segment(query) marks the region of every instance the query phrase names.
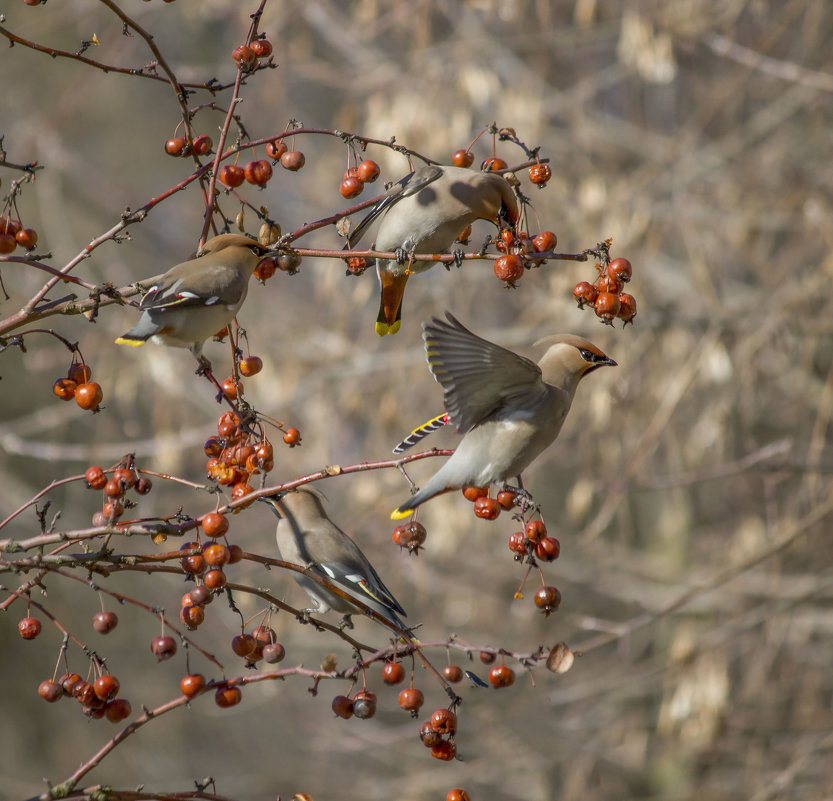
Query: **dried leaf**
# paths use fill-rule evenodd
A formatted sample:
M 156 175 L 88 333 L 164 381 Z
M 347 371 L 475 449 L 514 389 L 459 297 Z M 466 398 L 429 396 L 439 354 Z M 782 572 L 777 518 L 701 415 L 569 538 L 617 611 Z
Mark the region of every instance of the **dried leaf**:
M 547 668 L 553 672 L 560 674 L 564 674 L 570 670 L 574 661 L 574 655 L 570 648 L 562 642 L 555 645 L 551 650 L 546 662 Z

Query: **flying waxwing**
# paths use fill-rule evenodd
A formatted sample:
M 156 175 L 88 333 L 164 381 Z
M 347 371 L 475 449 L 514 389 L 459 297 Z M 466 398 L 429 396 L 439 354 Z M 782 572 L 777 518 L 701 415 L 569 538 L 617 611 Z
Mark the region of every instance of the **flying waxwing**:
M 425 271 L 434 265 L 433 261 L 408 261 L 407 253 L 439 253 L 448 250 L 463 231 L 478 218 L 496 222 L 501 218 L 513 225 L 517 222 L 519 213 L 518 201 L 510 184 L 499 174 L 449 166 L 430 165 L 421 168 L 394 184 L 348 237 L 350 244 L 358 241 L 367 229 L 379 216 L 383 215 L 373 248 L 377 250 L 402 252 L 401 260 L 377 259 L 377 271 L 381 287 L 381 301 L 375 331 L 381 336 L 395 333 L 400 329 L 402 300 L 409 273 Z
M 172 267 L 143 295 L 139 307 L 144 312 L 132 329 L 115 340 L 118 345 L 142 346 L 149 339 L 157 344 L 189 348 L 198 360 L 202 360 L 202 344 L 216 332 L 227 326 L 240 309 L 247 295 L 249 279 L 266 250 L 254 240 L 239 234 L 222 234 L 207 241 L 200 256 Z
M 295 490 L 259 499 L 268 503 L 279 519 L 276 534 L 278 549 L 283 560 L 302 566 L 361 602 L 401 629 L 407 629 L 397 615 L 406 616 L 405 611 L 387 588 L 364 554 L 353 540 L 329 519 L 321 501 L 321 493 L 310 487 L 301 487 Z M 315 604 L 311 610 L 323 614 L 331 609 L 344 613 L 344 620 L 349 624 L 350 615 L 358 613 L 359 608 L 302 573 L 292 572 L 296 582 L 304 589 Z
M 501 485 L 522 472 L 558 435 L 568 412 L 577 386 L 583 377 L 602 366 L 615 366 L 616 362 L 584 338 L 569 334 L 549 336 L 536 343 L 550 345 L 538 364 L 473 334 L 447 311 L 447 322 L 434 318 L 423 325 L 423 336 L 429 368 L 444 390 L 444 402 L 447 413 L 463 438 L 456 450 L 425 486 L 392 513 L 393 520 L 403 518 L 421 504 L 439 494 L 468 486 L 483 487 L 493 483 Z

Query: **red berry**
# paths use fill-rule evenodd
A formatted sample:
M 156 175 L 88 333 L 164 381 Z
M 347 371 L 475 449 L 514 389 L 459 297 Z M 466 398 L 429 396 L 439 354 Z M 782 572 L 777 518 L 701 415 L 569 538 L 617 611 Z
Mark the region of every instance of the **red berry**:
M 480 661 L 484 664 L 491 664 L 495 661 L 496 657 L 494 653 L 486 651 L 481 651 L 479 654 Z
M 151 652 L 157 657 L 158 661 L 164 661 L 174 656 L 177 649 L 176 641 L 171 636 L 158 636 L 151 641 Z
M 343 695 L 338 695 L 333 698 L 332 705 L 332 710 L 337 716 L 348 720 L 353 714 L 353 703 L 351 699 Z
M 120 684 L 117 678 L 110 674 L 104 674 L 96 679 L 93 684 L 93 688 L 95 693 L 98 698 L 104 701 L 108 701 L 116 696 L 120 688 Z
M 277 260 L 272 257 L 267 257 L 258 264 L 254 272 L 255 277 L 263 283 L 274 275 L 275 271 L 278 269 Z
M 595 302 L 594 306 L 596 315 L 606 324 L 612 325 L 612 321 L 616 316 L 620 309 L 620 302 L 616 294 L 608 292 L 600 292 Z
M 505 282 L 511 286 L 514 286 L 514 282 L 521 278 L 524 272 L 524 264 L 522 259 L 518 255 L 512 254 L 502 256 L 495 260 L 493 269 L 497 278 Z
M 523 532 L 517 531 L 510 535 L 508 543 L 508 546 L 510 550 L 517 554 L 524 555 L 526 554 L 526 538 Z
M 145 495 L 149 493 L 152 488 L 152 484 L 151 480 L 144 476 L 140 476 L 136 483 L 135 487 L 135 491 L 140 495 Z
M 114 612 L 108 611 L 102 611 L 94 615 L 93 622 L 93 626 L 95 630 L 102 634 L 106 634 L 113 630 L 118 625 L 118 617 Z
M 183 551 L 198 550 L 200 553 L 184 556 L 181 560 L 181 565 L 184 571 L 190 574 L 198 575 L 204 572 L 206 566 L 205 561 L 201 553 L 201 547 L 198 542 L 188 542 L 183 545 L 180 550 Z
M 455 152 L 452 157 L 452 161 L 453 165 L 458 167 L 467 168 L 473 164 L 474 156 L 472 152 L 468 150 L 462 150 L 462 149 Z
M 247 377 L 253 376 L 261 371 L 263 366 L 262 360 L 257 356 L 249 356 L 240 360 L 239 369 L 241 374 Z
M 406 548 L 411 552 L 418 554 L 420 546 L 424 543 L 427 537 L 427 532 L 424 526 L 420 523 L 416 521 L 411 521 L 395 528 L 392 534 L 393 541 L 402 548 Z
M 455 713 L 448 709 L 442 708 L 434 711 L 431 716 L 430 723 L 432 729 L 442 734 L 454 735 L 457 730 L 457 717 Z
M 228 531 L 229 525 L 228 520 L 224 515 L 217 512 L 212 512 L 207 514 L 202 518 L 201 525 L 203 532 L 208 536 L 214 538 L 218 538 L 222 536 Z
M 105 495 L 110 498 L 119 498 L 123 497 L 125 490 L 121 484 L 113 479 L 111 479 L 105 484 L 104 491 Z
M 470 801 L 469 796 L 465 790 L 461 788 L 453 788 L 447 793 L 446 801 Z
M 77 384 L 82 384 L 90 381 L 92 374 L 91 368 L 85 364 L 74 362 L 70 366 L 66 377 Z
M 227 582 L 227 578 L 222 570 L 218 568 L 214 568 L 205 572 L 203 579 L 204 585 L 211 590 L 219 589 L 225 586 Z
M 190 674 L 183 677 L 180 682 L 180 689 L 182 694 L 190 698 L 193 697 L 203 690 L 206 684 L 205 679 L 201 674 Z
M 456 755 L 456 746 L 453 742 L 446 740 L 440 740 L 440 742 L 433 746 L 430 751 L 432 756 L 443 761 L 450 761 L 454 759 Z
M 357 176 L 362 183 L 372 183 L 376 181 L 380 174 L 380 168 L 378 164 L 371 160 L 365 160 L 358 165 L 357 172 Z
M 230 553 L 228 548 L 224 545 L 220 543 L 212 543 L 203 550 L 203 555 L 207 564 L 212 567 L 220 567 L 228 563 L 230 559 Z
M 256 185 L 263 186 L 271 179 L 273 172 L 271 164 L 266 160 L 250 161 L 244 168 L 244 176 L 246 181 Z
M 287 147 L 283 140 L 276 140 L 266 144 L 265 150 L 268 157 L 277 160 L 287 151 Z
M 18 244 L 27 250 L 31 250 L 36 246 L 38 239 L 37 232 L 32 228 L 27 228 L 18 231 L 15 237 Z
M 179 157 L 187 155 L 189 149 L 187 139 L 181 136 L 179 136 L 167 140 L 165 144 L 165 152 L 174 157 Z
M 290 171 L 298 171 L 305 165 L 305 157 L 303 153 L 299 151 L 287 151 L 280 156 L 280 160 L 281 166 Z
M 552 612 L 556 611 L 560 605 L 561 601 L 561 593 L 557 588 L 550 586 L 542 586 L 536 592 L 534 598 L 535 605 L 547 616 Z
M 241 69 L 249 69 L 254 66 L 257 60 L 257 57 L 253 50 L 247 45 L 240 45 L 233 49 L 232 56 L 233 58 Z
M 245 181 L 245 173 L 244 169 L 234 164 L 226 164 L 221 167 L 218 173 L 218 179 L 228 187 L 233 188 L 240 186 Z
M 552 231 L 544 231 L 535 236 L 532 241 L 536 252 L 546 252 L 554 250 L 557 245 L 557 237 Z
M 258 59 L 267 58 L 272 54 L 273 50 L 272 44 L 267 39 L 256 39 L 251 42 L 249 47 Z
M 558 539 L 553 537 L 546 537 L 536 544 L 535 550 L 536 556 L 543 561 L 551 562 L 557 559 L 560 553 L 560 544 Z
M 545 185 L 551 177 L 551 170 L 549 166 L 545 164 L 538 163 L 530 167 L 528 171 L 529 178 L 532 183 L 541 186 Z
M 29 640 L 36 638 L 41 633 L 41 624 L 39 620 L 33 617 L 29 617 L 27 616 L 19 621 L 18 628 L 21 638 Z
M 465 487 L 462 491 L 463 496 L 468 500 L 473 503 L 479 498 L 484 497 L 488 495 L 488 487 Z
M 100 467 L 96 465 L 89 467 L 85 473 L 85 479 L 89 487 L 96 490 L 103 489 L 107 482 L 106 476 Z
M 422 742 L 426 747 L 431 748 L 443 741 L 442 735 L 438 732 L 434 731 L 429 722 L 425 722 L 420 725 L 419 731 L 419 735 Z
M 200 605 L 210 603 L 212 599 L 212 595 L 209 589 L 202 585 L 194 587 L 187 595 L 190 597 L 190 603 Z
M 295 428 L 290 428 L 285 431 L 283 438 L 283 441 L 291 447 L 301 444 L 301 439 L 300 432 Z
M 76 673 L 67 673 L 60 678 L 58 683 L 60 684 L 65 695 L 69 696 L 73 696 L 73 690 L 75 685 L 82 680 L 80 675 Z
M 215 703 L 222 708 L 227 708 L 238 704 L 242 699 L 242 693 L 239 687 L 233 686 L 220 686 L 215 693 Z
M 346 198 L 353 198 L 358 196 L 363 190 L 364 185 L 360 179 L 354 175 L 343 180 L 339 188 L 341 195 Z
M 53 385 L 53 394 L 62 400 L 67 401 L 74 399 L 77 386 L 76 383 L 68 378 L 58 378 Z
M 477 499 L 474 504 L 474 513 L 477 517 L 489 520 L 494 520 L 499 516 L 501 509 L 500 504 L 494 499 L 487 496 L 484 496 Z
M 376 694 L 371 691 L 364 690 L 356 693 L 353 699 L 353 714 L 360 719 L 367 719 L 371 718 L 375 715 L 377 704 L 377 699 Z
M 536 543 L 540 542 L 547 534 L 547 527 L 543 520 L 531 520 L 526 524 L 524 532 L 526 536 L 531 542 Z
M 61 684 L 49 680 L 41 682 L 38 688 L 38 693 L 40 697 L 50 703 L 53 703 L 63 697 L 63 690 Z
M 586 281 L 582 281 L 577 284 L 573 291 L 573 297 L 577 302 L 580 309 L 587 305 L 594 305 L 598 295 L 598 290 L 590 283 Z
M 452 683 L 456 683 L 462 680 L 463 676 L 463 669 L 456 665 L 446 665 L 442 670 L 442 674 L 446 680 Z
M 240 561 L 243 557 L 243 552 L 240 546 L 235 544 L 229 545 L 229 564 L 234 564 Z
M 626 283 L 630 281 L 632 276 L 632 266 L 628 259 L 620 257 L 611 261 L 607 267 L 607 272 L 610 277 L 621 282 Z
M 497 688 L 507 687 L 513 684 L 515 679 L 514 671 L 510 668 L 504 665 L 500 665 L 492 668 L 489 673 L 489 680 L 492 685 Z
M 17 242 L 14 234 L 8 233 L 2 233 L 0 236 L 0 254 L 10 254 L 17 248 Z
M 211 151 L 213 144 L 212 138 L 205 134 L 201 134 L 194 139 L 193 148 L 194 153 L 199 156 L 207 155 Z
M 495 157 L 484 159 L 481 165 L 481 170 L 490 171 L 502 170 L 507 169 L 507 163 L 502 159 Z
M 502 490 L 497 494 L 496 499 L 501 508 L 505 510 L 509 510 L 513 508 L 515 504 L 515 498 L 516 496 L 515 492 L 508 490 Z
M 382 679 L 388 684 L 394 685 L 399 683 L 405 679 L 405 671 L 400 662 L 386 662 L 382 669 Z
M 245 633 L 233 637 L 231 644 L 232 651 L 238 656 L 245 657 L 254 651 L 256 645 L 256 641 L 252 635 Z
M 627 293 L 620 293 L 618 296 L 620 307 L 616 317 L 623 320 L 623 324 L 632 323 L 633 319 L 636 315 L 637 311 L 636 299 L 631 295 Z
M 262 651 L 263 660 L 269 664 L 275 664 L 281 662 L 285 656 L 285 649 L 283 645 L 279 643 L 270 643 L 263 646 Z
M 367 260 L 363 257 L 351 257 L 348 261 L 347 272 L 352 275 L 361 275 L 367 268 Z
M 412 687 L 404 689 L 399 693 L 398 698 L 399 706 L 403 709 L 411 712 L 415 717 L 417 712 L 424 702 L 424 694 L 418 689 Z
M 93 382 L 80 384 L 76 387 L 75 394 L 75 398 L 76 402 L 82 409 L 94 411 L 98 409 L 103 397 L 102 389 L 98 383 Z
M 104 713 L 108 721 L 115 723 L 121 722 L 130 716 L 132 709 L 130 702 L 123 698 L 118 698 L 108 702 L 104 709 Z

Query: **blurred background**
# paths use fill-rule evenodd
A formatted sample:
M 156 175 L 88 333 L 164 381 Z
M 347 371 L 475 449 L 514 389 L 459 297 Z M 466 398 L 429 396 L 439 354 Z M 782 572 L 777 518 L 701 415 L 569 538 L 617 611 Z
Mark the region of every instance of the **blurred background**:
M 239 320 L 266 369 L 244 385 L 254 407 L 302 430 L 303 447 L 277 450 L 275 482 L 333 465 L 380 459 L 416 425 L 441 410 L 441 395 L 424 362 L 419 323 L 448 308 L 481 335 L 536 358 L 535 339 L 568 330 L 588 337 L 620 363 L 583 383 L 562 436 L 524 476 L 563 552 L 544 574 L 564 594 L 560 611 L 547 619 L 513 596 L 523 574 L 506 545 L 516 523 L 480 521 L 457 493 L 434 500 L 420 513 L 429 538 L 418 559 L 391 544 L 389 511 L 409 494 L 395 469 L 322 481 L 331 516 L 357 539 L 427 641 L 457 634 L 467 642 L 528 652 L 563 640 L 585 653 L 563 677 L 541 668 L 504 691 L 461 687 L 459 762 L 439 763 L 418 743 L 417 728 L 373 669 L 367 682 L 381 697 L 373 721 L 333 719 L 329 700 L 347 685 L 327 682 L 313 699 L 301 679 L 251 685 L 235 708 L 220 711 L 208 696 L 147 726 L 108 757 L 84 782 L 175 792 L 210 774 L 229 798 L 391 799 L 429 801 L 460 785 L 475 799 L 822 799 L 833 795 L 833 685 L 830 451 L 833 325 L 823 306 L 831 280 L 831 120 L 833 9 L 825 0 L 411 0 L 269 0 L 259 27 L 273 43 L 278 68 L 249 78 L 238 111 L 252 139 L 283 131 L 290 120 L 396 141 L 445 163 L 494 120 L 549 157 L 554 177 L 541 192 L 518 173 L 532 202 L 530 232 L 554 230 L 561 250 L 574 253 L 612 236 L 614 253 L 633 261 L 636 325 L 610 329 L 574 306 L 572 286 L 594 275 L 592 263 L 552 262 L 526 273 L 515 292 L 504 289 L 486 261 L 422 274 L 408 283 L 401 333 L 380 340 L 373 331 L 378 301 L 375 275 L 345 277 L 341 261 L 307 259 L 296 276 L 278 274 L 263 287 L 254 283 Z M 134 452 L 139 466 L 204 481 L 203 439 L 213 434 L 219 409 L 186 350 L 118 348 L 112 341 L 135 321 L 135 310 L 107 307 L 93 325 L 81 317 L 51 318 L 46 324 L 78 344 L 104 390 L 104 412 L 94 416 L 53 397 L 50 388 L 69 366 L 67 351 L 42 334 L 0 354 L 0 520 L 50 483 Z M 162 151 L 180 118 L 168 84 L 100 71 L 17 45 L 1 51 L 3 145 L 11 162 L 39 161 L 46 167 L 22 195 L 19 212 L 59 267 L 117 222 L 125 207 L 136 208 L 190 174 L 192 164 Z M 36 686 L 51 676 L 61 639 L 52 625 L 33 643 L 17 636 L 18 602 L 0 630 L 3 685 L 0 780 L 9 798 L 25 798 L 66 777 L 119 729 L 104 721 L 88 722 L 69 700 L 47 707 Z M 35 597 L 104 656 L 136 711 L 176 696 L 185 659 L 157 664 L 148 647 L 159 623 L 136 608 L 119 608 L 121 624 L 105 641 L 89 625 L 100 601 L 85 584 L 53 577 Z M 231 51 L 244 37 L 257 3 L 226 0 L 165 3 L 120 3 L 148 31 L 181 81 L 234 80 Z M 100 246 L 75 274 L 120 286 L 161 272 L 194 251 L 203 215 L 202 197 L 193 185 L 129 229 L 130 241 Z M 97 36 L 86 56 L 107 64 L 141 67 L 153 56 L 103 3 L 79 0 L 28 7 L 18 0 L 4 9 L 7 31 L 69 52 Z M 290 230 L 349 206 L 337 192 L 348 156 L 338 138 L 298 138 L 307 166 L 297 174 L 278 169 L 265 190 L 240 190 Z M 292 663 L 316 667 L 329 652 L 349 666 L 349 648 L 280 614 L 272 621 Z M 176 614 L 183 584 L 156 576 L 114 575 L 101 584 Z M 243 671 L 227 646 L 239 622 L 220 599 L 194 637 L 235 675 Z M 206 512 L 208 495 L 157 482 L 138 508 L 143 516 Z M 74 482 L 49 494 L 59 529 L 86 527 L 100 499 Z M 272 513 L 257 507 L 233 518 L 230 539 L 247 550 L 274 556 Z M 15 313 L 44 282 L 37 271 L 8 264 L 0 318 Z M 300 607 L 307 599 L 288 577 L 242 562 L 232 580 L 264 587 Z M 388 182 L 410 171 L 404 157 L 370 146 Z M 418 667 L 415 682 L 427 695 L 422 717 L 447 701 L 439 687 Z M 3 536 L 30 537 L 40 530 L 31 510 L 3 528 Z M 217 139 L 223 112 L 205 109 L 193 126 Z M 370 621 L 356 620 L 359 640 L 386 645 L 385 633 Z M 329 227 L 297 243 L 309 247 L 341 247 Z M 207 345 L 219 374 L 230 362 L 227 346 Z M 429 459 L 408 470 L 418 484 L 439 466 Z M 489 136 L 473 146 L 477 162 L 493 153 Z M 499 143 L 497 155 L 518 164 L 521 151 Z M 192 652 L 191 668 L 215 676 L 213 666 Z M 443 430 L 428 443 L 453 448 L 454 433 Z M 85 658 L 71 647 L 70 666 L 84 674 Z M 154 546 L 132 540 L 117 547 L 144 553 Z M 247 615 L 263 606 L 238 595 Z M 25 577 L 5 574 L 1 583 L 15 588 Z M 212 100 L 202 91 L 188 99 L 191 106 Z M 2 170 L 3 193 L 18 173 Z

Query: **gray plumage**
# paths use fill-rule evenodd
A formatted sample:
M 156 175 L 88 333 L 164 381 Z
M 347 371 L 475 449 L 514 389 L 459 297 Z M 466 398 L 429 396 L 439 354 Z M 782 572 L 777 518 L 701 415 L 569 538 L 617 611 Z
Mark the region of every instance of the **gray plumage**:
M 450 249 L 459 234 L 477 219 L 497 221 L 500 216 L 513 225 L 518 219 L 518 201 L 509 183 L 499 174 L 449 166 L 432 165 L 420 168 L 395 184 L 348 237 L 351 244 L 360 240 L 367 229 L 378 217 L 382 216 L 373 248 L 382 251 L 404 251 L 414 253 L 442 253 Z M 424 272 L 437 262 L 431 261 L 416 261 L 401 263 L 395 260 L 377 259 L 377 272 L 381 287 L 381 300 L 376 329 L 379 335 L 398 332 L 400 324 L 402 299 L 409 273 Z
M 269 504 L 279 519 L 276 534 L 278 549 L 283 560 L 306 568 L 358 600 L 401 629 L 407 629 L 397 615 L 407 615 L 359 547 L 350 537 L 329 519 L 321 501 L 320 493 L 310 487 L 301 487 L 281 494 L 260 499 Z M 293 572 L 293 578 L 307 593 L 315 605 L 310 611 L 325 613 L 331 609 L 344 613 L 346 617 L 359 612 L 359 608 L 304 574 Z
M 539 341 L 550 345 L 538 364 L 471 333 L 451 313 L 446 313 L 447 322 L 434 317 L 422 327 L 429 368 L 444 390 L 445 408 L 463 438 L 454 453 L 421 489 L 392 513 L 394 519 L 405 517 L 418 506 L 438 494 L 467 486 L 502 485 L 519 474 L 557 438 L 570 407 L 580 379 L 600 366 L 615 366 L 615 362 L 587 340 L 574 335 L 555 335 Z

